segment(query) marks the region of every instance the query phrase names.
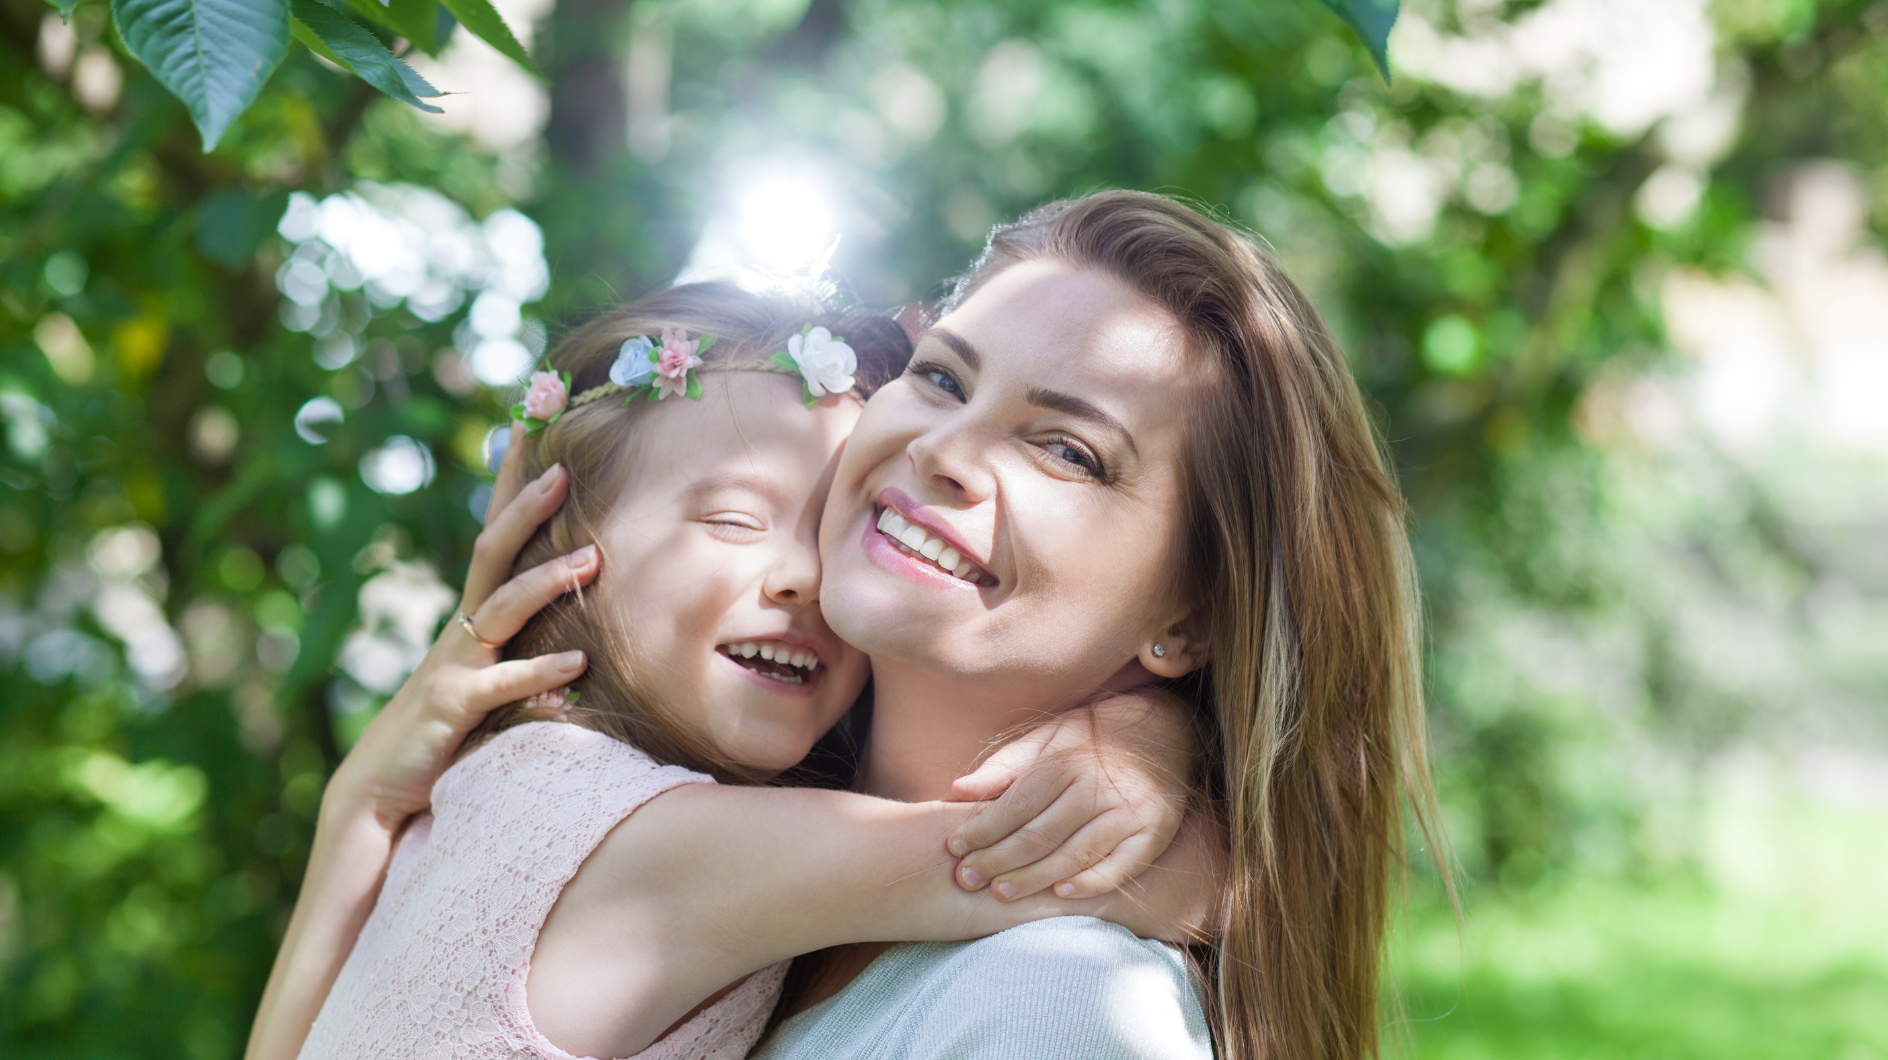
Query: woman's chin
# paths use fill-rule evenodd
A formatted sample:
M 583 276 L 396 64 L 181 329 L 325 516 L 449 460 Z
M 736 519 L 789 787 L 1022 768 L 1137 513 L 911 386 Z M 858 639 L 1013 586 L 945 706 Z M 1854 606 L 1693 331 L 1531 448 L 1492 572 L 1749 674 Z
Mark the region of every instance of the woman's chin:
M 834 633 L 878 663 L 890 659 L 907 659 L 934 655 L 951 623 L 948 615 L 924 592 L 881 570 L 856 554 L 839 567 L 828 566 L 822 583 L 820 605 L 823 616 Z

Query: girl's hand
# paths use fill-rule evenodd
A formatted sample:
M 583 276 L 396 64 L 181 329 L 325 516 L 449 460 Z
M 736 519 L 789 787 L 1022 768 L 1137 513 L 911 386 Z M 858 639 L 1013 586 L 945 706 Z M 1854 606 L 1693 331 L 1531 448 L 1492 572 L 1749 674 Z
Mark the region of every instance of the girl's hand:
M 522 660 L 500 661 L 502 646 L 539 610 L 567 592 L 594 579 L 601 565 L 593 545 L 511 577 L 516 556 L 541 523 L 559 508 L 568 490 L 568 473 L 557 465 L 521 489 L 517 482 L 524 446 L 517 444 L 522 429 L 514 425 L 484 531 L 477 537 L 458 614 L 469 616 L 476 636 L 455 618 L 449 621 L 417 670 L 373 720 L 342 763 L 324 798 L 324 807 L 340 815 L 367 813 L 389 830 L 397 829 L 406 818 L 427 808 L 433 783 L 446 769 L 467 734 L 493 708 L 563 686 L 581 674 L 587 660 L 575 651 Z
M 1060 715 L 996 751 L 977 770 L 953 783 L 953 798 L 964 801 L 996 800 L 946 837 L 947 850 L 961 859 L 954 875 L 960 887 L 973 891 L 988 885 L 999 900 L 1012 901 L 1051 887 L 1058 898 L 1092 898 L 1120 887 L 1162 856 L 1180 830 L 1192 790 L 1199 743 L 1190 708 L 1176 697 L 1156 691 L 1113 696 Z

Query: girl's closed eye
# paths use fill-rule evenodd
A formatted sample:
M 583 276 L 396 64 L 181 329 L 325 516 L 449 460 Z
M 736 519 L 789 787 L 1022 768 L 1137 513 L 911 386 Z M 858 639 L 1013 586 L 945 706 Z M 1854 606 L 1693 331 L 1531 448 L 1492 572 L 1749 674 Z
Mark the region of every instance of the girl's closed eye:
M 766 527 L 763 521 L 749 513 L 737 511 L 717 511 L 704 515 L 701 521 L 710 526 L 717 536 L 734 539 L 743 539 L 765 531 Z

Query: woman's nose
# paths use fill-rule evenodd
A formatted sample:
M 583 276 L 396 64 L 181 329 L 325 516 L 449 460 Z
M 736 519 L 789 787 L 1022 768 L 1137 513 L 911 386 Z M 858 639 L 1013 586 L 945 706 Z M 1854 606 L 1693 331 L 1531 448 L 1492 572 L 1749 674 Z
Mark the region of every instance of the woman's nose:
M 914 438 L 907 446 L 907 455 L 916 473 L 929 485 L 961 504 L 977 504 L 987 499 L 994 493 L 994 478 L 989 469 L 982 441 L 971 423 L 946 422 Z

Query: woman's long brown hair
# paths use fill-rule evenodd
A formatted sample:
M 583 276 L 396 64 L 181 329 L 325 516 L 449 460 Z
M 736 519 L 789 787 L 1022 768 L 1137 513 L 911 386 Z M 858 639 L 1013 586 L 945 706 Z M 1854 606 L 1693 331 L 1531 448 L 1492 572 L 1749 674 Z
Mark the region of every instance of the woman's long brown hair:
M 1209 793 L 1226 822 L 1232 850 L 1227 919 L 1202 968 L 1220 1060 L 1355 1060 L 1379 1053 L 1380 975 L 1392 870 L 1403 864 L 1403 801 L 1437 852 L 1420 674 L 1419 603 L 1405 526 L 1406 510 L 1352 374 L 1309 298 L 1257 241 L 1176 201 L 1145 193 L 1111 191 L 1045 206 L 993 233 L 988 248 L 952 292 L 947 310 L 1011 264 L 1042 258 L 1093 269 L 1124 282 L 1171 312 L 1185 328 L 1190 353 L 1216 376 L 1192 422 L 1183 589 L 1204 603 L 1212 662 L 1190 683 L 1210 734 Z
M 638 335 L 657 336 L 668 325 L 718 336 L 707 361 L 765 359 L 810 322 L 845 338 L 858 356 L 857 389 L 863 397 L 902 371 L 911 351 L 905 330 L 889 316 L 864 312 L 836 312 L 809 297 L 757 294 L 728 284 L 700 283 L 673 287 L 596 316 L 561 340 L 546 358 L 546 369 L 571 373 L 571 396 L 605 383 L 623 341 Z M 618 609 L 595 587 L 562 597 L 536 614 L 506 646 L 505 657 L 516 659 L 575 649 L 586 652 L 588 668 L 570 687 L 579 696 L 567 719 L 631 744 L 658 761 L 709 773 L 723 781 L 754 782 L 763 779 L 731 760 L 643 688 L 634 635 L 617 620 Z M 562 464 L 571 478 L 567 500 L 524 546 L 513 569 L 518 573 L 594 542 L 620 494 L 636 454 L 635 426 L 648 403 L 613 396 L 572 408 L 527 445 L 520 481 L 529 482 L 554 465 Z M 501 729 L 539 719 L 525 702 L 494 710 L 466 739 L 468 749 Z

